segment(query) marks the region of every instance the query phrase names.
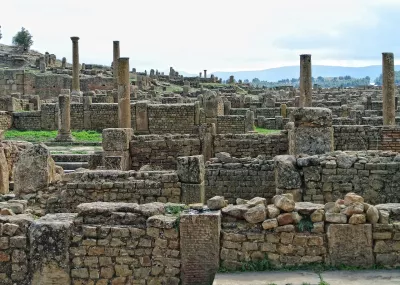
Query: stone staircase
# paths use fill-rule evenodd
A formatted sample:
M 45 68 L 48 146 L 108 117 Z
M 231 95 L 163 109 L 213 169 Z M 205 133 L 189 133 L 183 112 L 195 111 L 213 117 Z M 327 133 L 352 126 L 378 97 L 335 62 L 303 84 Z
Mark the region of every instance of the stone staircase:
M 89 162 L 90 154 L 52 154 L 52 157 L 57 165 L 62 167 L 63 168 L 65 172 L 70 172 L 75 170 L 79 168 L 88 168 L 89 166 Z

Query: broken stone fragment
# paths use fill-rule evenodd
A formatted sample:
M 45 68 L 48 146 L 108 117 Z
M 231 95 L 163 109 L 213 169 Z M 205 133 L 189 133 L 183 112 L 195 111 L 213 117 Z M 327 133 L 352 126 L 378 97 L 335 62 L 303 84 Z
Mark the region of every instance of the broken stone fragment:
M 295 204 L 294 200 L 287 197 L 287 196 L 282 195 L 278 195 L 274 197 L 274 205 L 278 208 L 286 212 L 290 212 L 294 210 L 295 206 Z
M 262 224 L 263 229 L 266 230 L 272 229 L 278 227 L 278 223 L 277 219 L 267 219 L 269 220 L 265 220 Z
M 211 198 L 207 201 L 207 205 L 210 210 L 217 210 L 221 209 L 226 206 L 225 199 L 223 196 L 216 196 Z
M 246 221 L 253 224 L 263 222 L 266 218 L 266 210 L 264 205 L 262 203 L 251 208 L 246 212 L 245 211 L 244 217 Z

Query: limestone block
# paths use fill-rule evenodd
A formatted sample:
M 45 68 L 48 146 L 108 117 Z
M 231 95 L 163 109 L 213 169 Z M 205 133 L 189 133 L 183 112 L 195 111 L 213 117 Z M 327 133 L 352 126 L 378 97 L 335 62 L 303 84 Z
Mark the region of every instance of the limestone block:
M 17 197 L 27 194 L 36 192 L 48 186 L 52 182 L 56 181 L 60 178 L 57 172 L 55 163 L 50 154 L 50 152 L 46 145 L 41 143 L 25 150 L 20 154 L 15 165 L 14 174 L 14 192 Z
M 295 127 L 300 128 L 323 128 L 332 126 L 332 111 L 327 108 L 308 107 L 306 108 L 296 108 L 290 113 L 291 119 L 294 123 Z
M 108 128 L 103 130 L 102 135 L 102 145 L 104 150 L 107 151 L 124 151 L 129 150 L 129 143 L 131 140 L 133 134 L 133 130 L 129 128 Z
M 9 169 L 7 161 L 5 156 L 4 149 L 2 146 L 0 149 L 0 194 L 7 194 L 9 191 Z
M 196 155 L 198 156 L 193 156 L 177 157 L 177 173 L 179 178 L 181 182 L 186 183 L 202 183 L 204 180 L 205 168 L 203 155 Z
M 323 154 L 334 150 L 333 139 L 333 128 L 329 127 L 322 127 L 320 128 L 296 128 L 289 130 L 289 154 L 293 155 L 304 154 L 312 155 L 319 154 Z
M 274 157 L 275 165 L 275 177 L 276 187 L 282 189 L 295 189 L 300 188 L 302 183 L 300 173 L 296 166 L 296 159 L 294 156 L 286 155 L 281 155 Z
M 205 194 L 204 181 L 203 183 L 197 184 L 182 183 L 181 185 L 182 191 L 181 198 L 181 202 L 186 204 L 199 203 L 203 203 L 204 205 L 205 199 Z
M 343 265 L 349 266 L 370 267 L 374 264 L 372 232 L 372 225 L 368 224 L 353 225 L 345 224 L 330 224 L 327 229 L 327 233 L 329 254 L 328 258 L 330 265 L 336 266 Z

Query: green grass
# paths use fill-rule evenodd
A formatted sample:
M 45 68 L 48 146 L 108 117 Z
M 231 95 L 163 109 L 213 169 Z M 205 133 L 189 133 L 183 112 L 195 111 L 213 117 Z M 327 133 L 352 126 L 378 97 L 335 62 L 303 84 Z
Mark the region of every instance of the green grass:
M 33 142 L 48 142 L 56 138 L 57 134 L 57 131 L 26 131 L 10 130 L 5 131 L 5 139 L 12 140 L 19 140 Z M 73 136 L 77 142 L 101 142 L 102 134 L 96 131 L 72 131 Z
M 267 134 L 278 133 L 281 131 L 279 130 L 273 130 L 267 129 L 256 127 L 255 126 L 255 131 L 262 134 Z

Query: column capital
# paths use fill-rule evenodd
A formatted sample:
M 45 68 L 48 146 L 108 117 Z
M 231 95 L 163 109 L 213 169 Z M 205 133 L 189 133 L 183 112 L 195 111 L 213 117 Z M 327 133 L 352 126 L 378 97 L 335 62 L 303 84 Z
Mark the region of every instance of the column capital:
M 74 36 L 69 38 L 73 41 L 77 41 L 81 38 Z

